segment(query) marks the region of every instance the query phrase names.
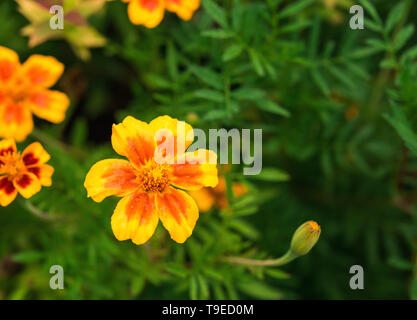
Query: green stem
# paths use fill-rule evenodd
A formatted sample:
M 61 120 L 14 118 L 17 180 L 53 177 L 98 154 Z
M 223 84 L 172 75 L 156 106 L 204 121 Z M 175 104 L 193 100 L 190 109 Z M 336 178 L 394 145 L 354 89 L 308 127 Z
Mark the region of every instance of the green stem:
M 265 266 L 263 267 L 272 266 L 281 266 L 287 264 L 297 258 L 298 256 L 294 255 L 290 250 L 287 253 L 280 257 L 276 259 L 260 260 L 249 259 L 238 257 L 230 257 L 225 260 L 231 263 L 244 265 L 251 266 Z
M 42 211 L 36 207 L 28 200 L 21 198 L 20 197 L 19 201 L 23 208 L 24 208 L 34 215 L 43 220 L 52 221 L 64 220 L 64 218 L 55 216 L 53 216 L 43 211 Z
M 390 78 L 390 69 L 384 69 L 380 71 L 380 72 L 375 82 L 371 95 L 369 105 L 369 110 L 371 118 L 375 117 L 377 109 L 384 94 L 386 86 L 389 84 Z M 391 58 L 396 61 L 396 70 L 398 73 L 400 67 L 397 60 L 396 53 L 392 45 L 392 43 L 396 37 L 398 33 L 406 22 L 409 14 L 411 10 L 412 3 L 410 0 L 406 0 L 405 9 L 402 16 L 400 20 L 393 31 L 391 39 L 390 39 L 384 28 L 383 35 L 384 39 L 388 46 L 388 51 L 385 56 L 385 59 Z
M 32 133 L 32 136 L 36 139 L 42 141 L 45 145 L 49 145 L 64 152 L 72 154 L 76 157 L 80 159 L 83 159 L 87 157 L 87 153 L 86 152 L 82 150 L 65 144 L 44 133 L 39 130 L 35 128 Z

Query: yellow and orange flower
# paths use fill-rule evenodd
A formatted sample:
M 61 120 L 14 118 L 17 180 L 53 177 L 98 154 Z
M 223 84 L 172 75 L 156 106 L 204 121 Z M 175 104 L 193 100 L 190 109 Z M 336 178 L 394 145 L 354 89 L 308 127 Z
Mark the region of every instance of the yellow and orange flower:
M 203 188 L 199 190 L 191 191 L 189 192 L 196 202 L 201 212 L 206 212 L 210 210 L 213 206 L 223 210 L 229 208 L 229 204 L 227 199 L 226 190 L 226 181 L 224 177 L 220 177 L 218 185 L 214 188 Z M 232 189 L 233 195 L 237 198 L 241 197 L 249 192 L 249 189 L 243 184 L 235 181 L 232 185 Z
M 12 138 L 18 141 L 22 141 L 33 131 L 33 122 L 32 113 L 41 118 L 49 121 L 53 123 L 59 123 L 63 121 L 65 117 L 65 113 L 69 105 L 69 99 L 64 93 L 57 91 L 47 89 L 55 84 L 63 72 L 64 66 L 53 57 L 38 55 L 32 55 L 25 63 L 20 64 L 18 55 L 13 51 L 5 47 L 0 46 L 0 137 L 7 138 Z
M 40 191 L 42 186 L 52 186 L 51 177 L 54 171 L 53 167 L 45 163 L 49 161 L 50 156 L 38 142 L 32 143 L 20 154 L 17 150 L 14 139 L 5 139 L 0 141 L 0 206 L 8 206 L 16 197 L 18 192 L 25 198 L 29 198 Z
M 121 0 L 124 2 L 128 2 L 128 14 L 132 23 L 139 25 L 143 25 L 149 28 L 153 28 L 159 25 L 164 16 L 165 10 L 176 13 L 180 18 L 187 21 L 191 19 L 194 13 L 200 7 L 200 0 Z
M 140 121 L 128 115 L 119 125 L 113 125 L 112 135 L 111 139 L 113 148 L 119 155 L 126 157 L 130 161 L 119 159 L 110 159 L 99 161 L 91 168 L 86 177 L 84 185 L 90 198 L 99 203 L 105 198 L 112 195 L 123 197 L 118 203 L 111 219 L 111 224 L 114 235 L 120 241 L 131 239 L 134 244 L 143 244 L 152 236 L 160 219 L 174 241 L 183 244 L 192 233 L 199 215 L 198 207 L 192 197 L 182 190 L 198 190 L 204 187 L 214 187 L 218 184 L 217 167 L 217 156 L 213 151 L 201 149 L 194 152 L 180 152 L 179 148 L 181 141 L 185 141 L 185 150 L 191 145 L 192 141 L 186 141 L 186 137 L 192 136 L 193 131 L 192 127 L 184 122 L 184 132 L 178 131 L 177 126 L 179 121 L 168 116 L 161 116 L 148 123 Z M 162 150 L 163 141 L 156 142 L 156 134 L 160 130 L 168 129 L 172 134 L 174 145 L 171 152 L 175 160 L 172 164 L 156 161 L 155 154 Z

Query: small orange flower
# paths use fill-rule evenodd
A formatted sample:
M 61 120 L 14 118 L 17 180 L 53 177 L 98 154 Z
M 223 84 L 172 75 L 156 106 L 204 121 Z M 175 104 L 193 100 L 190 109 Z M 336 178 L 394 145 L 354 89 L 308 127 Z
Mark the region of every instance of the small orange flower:
M 186 136 L 191 136 L 193 129 L 189 124 L 184 123 L 185 132 L 177 131 L 178 120 L 167 116 L 158 117 L 149 123 L 143 122 L 129 116 L 117 125 L 113 125 L 112 136 L 112 147 L 120 155 L 126 157 L 129 161 L 118 159 L 110 159 L 99 161 L 91 168 L 86 177 L 84 185 L 90 198 L 99 203 L 105 198 L 112 195 L 123 197 L 117 205 L 111 220 L 111 224 L 114 235 L 120 241 L 131 239 L 134 244 L 143 244 L 152 236 L 160 219 L 174 241 L 183 244 L 192 233 L 199 215 L 198 208 L 192 197 L 178 188 L 189 190 L 197 190 L 203 187 L 215 187 L 218 182 L 216 161 L 218 156 L 211 150 L 198 150 L 194 152 L 185 152 L 181 154 L 179 150 L 179 142 L 185 141 L 185 150 L 191 145 L 192 141 L 186 141 Z M 162 164 L 155 160 L 155 151 L 161 150 L 164 141 L 156 142 L 156 133 L 162 129 L 168 129 L 172 134 L 174 144 L 173 148 L 174 156 L 177 161 L 171 164 L 167 163 Z
M 64 93 L 47 89 L 55 84 L 63 72 L 64 66 L 53 57 L 37 55 L 32 55 L 24 64 L 20 64 L 18 55 L 13 51 L 7 48 L 0 46 L 0 137 L 7 138 L 13 138 L 18 141 L 22 141 L 33 131 L 33 122 L 32 113 L 41 118 L 54 123 L 59 123 L 63 121 L 65 117 L 65 112 L 69 105 L 69 99 Z
M 203 188 L 199 190 L 189 192 L 196 202 L 201 212 L 205 212 L 209 211 L 213 206 L 215 206 L 223 210 L 228 208 L 229 206 L 226 194 L 226 181 L 224 177 L 220 177 L 218 185 L 214 188 Z M 248 193 L 249 191 L 247 187 L 243 184 L 235 181 L 232 185 L 232 191 L 235 197 L 239 198 Z
M 139 25 L 143 25 L 149 28 L 153 28 L 159 25 L 163 18 L 166 10 L 176 13 L 180 18 L 187 21 L 191 19 L 194 13 L 200 7 L 200 0 L 121 0 L 124 2 L 129 2 L 128 9 L 128 14 L 132 23 Z
M 20 154 L 17 150 L 14 139 L 5 139 L 0 141 L 0 206 L 8 206 L 16 197 L 18 192 L 25 198 L 30 198 L 41 190 L 41 186 L 52 186 L 51 177 L 54 171 L 53 167 L 45 163 L 49 161 L 50 156 L 38 142 L 32 143 Z

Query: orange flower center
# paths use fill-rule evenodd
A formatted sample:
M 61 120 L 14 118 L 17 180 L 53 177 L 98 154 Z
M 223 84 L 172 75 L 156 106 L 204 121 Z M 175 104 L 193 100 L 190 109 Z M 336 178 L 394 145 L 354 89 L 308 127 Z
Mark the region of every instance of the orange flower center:
M 151 160 L 139 169 L 137 175 L 140 185 L 145 192 L 163 192 L 168 185 L 169 185 L 168 168 L 166 165 L 161 165 L 156 163 L 155 161 Z
M 16 77 L 12 82 L 8 88 L 6 88 L 6 95 L 16 103 L 18 103 L 25 99 L 29 96 L 30 88 L 30 87 L 25 79 L 21 77 Z
M 21 172 L 25 170 L 25 166 L 20 154 L 21 153 L 10 151 L 8 151 L 0 155 L 0 174 L 4 173 L 10 177 L 11 178 L 18 176 Z

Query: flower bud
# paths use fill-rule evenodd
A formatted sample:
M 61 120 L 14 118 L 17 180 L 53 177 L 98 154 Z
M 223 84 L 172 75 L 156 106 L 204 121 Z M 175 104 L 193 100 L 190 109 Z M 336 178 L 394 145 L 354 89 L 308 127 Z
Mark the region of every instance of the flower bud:
M 291 253 L 295 256 L 301 256 L 307 254 L 311 250 L 318 240 L 321 232 L 320 226 L 314 221 L 308 221 L 298 227 L 294 234 L 292 238 L 290 249 Z

